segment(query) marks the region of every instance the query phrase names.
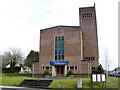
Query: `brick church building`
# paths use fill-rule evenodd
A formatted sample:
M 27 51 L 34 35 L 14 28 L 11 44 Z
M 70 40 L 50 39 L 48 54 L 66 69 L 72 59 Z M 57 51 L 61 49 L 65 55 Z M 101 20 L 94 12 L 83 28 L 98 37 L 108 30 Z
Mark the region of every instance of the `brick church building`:
M 38 75 L 42 75 L 46 70 L 52 75 L 50 76 L 66 76 L 70 69 L 71 70 L 74 72 L 74 75 L 82 75 L 86 74 L 86 75 L 91 73 L 91 71 L 96 70 L 98 66 L 99 61 L 98 44 L 97 27 L 96 16 L 95 5 L 91 7 L 85 7 L 79 8 L 79 22 L 80 26 L 61 26 L 61 25 L 53 27 L 42 29 L 40 31 L 40 43 L 39 50 L 40 54 L 39 58 L 39 62 L 34 63 L 34 74 Z

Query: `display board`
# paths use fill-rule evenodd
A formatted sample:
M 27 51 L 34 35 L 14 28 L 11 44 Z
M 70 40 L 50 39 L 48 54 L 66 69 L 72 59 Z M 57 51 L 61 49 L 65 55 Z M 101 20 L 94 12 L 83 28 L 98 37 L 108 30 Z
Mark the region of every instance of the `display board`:
M 106 80 L 106 78 L 105 74 L 92 74 L 92 82 L 105 82 Z

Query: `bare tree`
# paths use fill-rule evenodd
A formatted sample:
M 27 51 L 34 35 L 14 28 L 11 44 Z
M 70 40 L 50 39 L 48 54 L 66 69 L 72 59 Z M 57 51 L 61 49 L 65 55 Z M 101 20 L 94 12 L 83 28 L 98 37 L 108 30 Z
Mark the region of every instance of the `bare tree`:
M 10 48 L 9 50 L 4 52 L 2 56 L 2 67 L 4 67 L 10 63 L 11 62 L 15 63 L 13 64 L 21 63 L 24 57 L 24 56 L 20 49 L 18 48 Z
M 103 56 L 104 61 L 104 65 L 107 77 L 108 75 L 109 67 L 112 61 L 111 60 L 108 48 L 105 48 L 104 51 L 104 58 Z

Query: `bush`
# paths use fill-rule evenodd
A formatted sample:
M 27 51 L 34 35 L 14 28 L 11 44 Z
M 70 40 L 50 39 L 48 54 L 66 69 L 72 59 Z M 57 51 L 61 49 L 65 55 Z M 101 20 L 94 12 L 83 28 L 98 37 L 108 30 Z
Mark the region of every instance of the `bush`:
M 68 70 L 70 71 L 66 74 L 69 75 L 73 75 L 74 74 L 73 70 Z
M 103 74 L 104 72 L 104 70 L 101 64 L 98 66 L 96 73 L 97 71 L 97 74 Z
M 49 71 L 45 70 L 43 74 L 46 75 L 50 75 Z
M 6 68 L 2 68 L 2 72 L 5 73 L 12 73 L 19 72 L 21 69 L 21 67 L 20 67 L 16 66 L 18 67 Z
M 92 74 L 96 74 L 98 72 L 96 71 L 92 71 Z
M 15 72 L 20 72 L 21 68 L 22 67 L 17 67 L 19 66 L 15 67 L 14 73 Z
M 11 72 L 10 68 L 2 68 L 2 73 L 11 73 Z

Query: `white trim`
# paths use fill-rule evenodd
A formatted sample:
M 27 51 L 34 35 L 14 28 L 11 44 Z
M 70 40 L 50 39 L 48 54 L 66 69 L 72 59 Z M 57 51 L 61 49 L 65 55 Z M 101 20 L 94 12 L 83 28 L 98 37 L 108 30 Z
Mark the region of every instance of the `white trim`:
M 81 41 L 80 39 L 81 43 L 81 60 L 83 60 L 83 37 L 82 39 L 83 35 L 81 29 L 80 32 L 81 36 L 80 34 Z
M 64 76 L 68 75 L 67 74 L 67 65 L 65 65 L 64 68 Z
M 52 66 L 52 76 L 56 76 L 56 70 L 55 66 Z

